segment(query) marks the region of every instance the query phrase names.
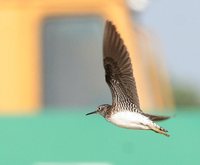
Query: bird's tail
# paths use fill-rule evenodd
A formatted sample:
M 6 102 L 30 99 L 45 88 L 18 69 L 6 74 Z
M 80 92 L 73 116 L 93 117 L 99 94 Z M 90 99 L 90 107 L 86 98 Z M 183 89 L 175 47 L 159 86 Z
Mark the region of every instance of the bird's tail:
M 165 129 L 154 123 L 153 122 L 150 126 L 149 124 L 149 128 L 155 132 L 158 133 L 162 134 L 168 137 L 171 135 L 167 134 L 168 131 Z
M 150 120 L 155 121 L 160 121 L 165 120 L 171 118 L 168 116 L 159 116 L 147 114 L 145 113 L 144 115 L 150 119 Z

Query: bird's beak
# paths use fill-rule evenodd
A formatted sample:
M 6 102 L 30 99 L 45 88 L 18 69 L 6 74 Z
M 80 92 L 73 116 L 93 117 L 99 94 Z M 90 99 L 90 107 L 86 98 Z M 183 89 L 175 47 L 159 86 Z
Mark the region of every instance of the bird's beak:
M 94 111 L 92 112 L 85 114 L 87 115 L 96 114 L 97 112 L 98 111 Z

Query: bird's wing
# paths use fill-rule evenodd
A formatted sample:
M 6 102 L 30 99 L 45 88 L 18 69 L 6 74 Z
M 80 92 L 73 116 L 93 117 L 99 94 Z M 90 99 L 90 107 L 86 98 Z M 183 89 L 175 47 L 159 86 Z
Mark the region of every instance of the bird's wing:
M 104 33 L 103 54 L 103 59 L 105 71 L 105 75 L 106 81 L 111 91 L 113 104 L 123 103 L 130 103 L 135 104 L 139 111 L 140 110 L 140 106 L 137 92 L 135 80 L 133 76 L 133 72 L 131 62 L 128 51 L 115 27 L 110 21 L 107 21 L 106 24 Z

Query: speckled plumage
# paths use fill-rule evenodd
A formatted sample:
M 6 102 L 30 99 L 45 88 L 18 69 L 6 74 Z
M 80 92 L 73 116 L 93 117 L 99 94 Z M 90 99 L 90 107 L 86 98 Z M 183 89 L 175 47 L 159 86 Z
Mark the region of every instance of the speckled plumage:
M 105 79 L 109 87 L 112 94 L 112 105 L 106 104 L 100 105 L 96 111 L 87 114 L 87 115 L 95 113 L 98 113 L 104 117 L 108 121 L 120 127 L 132 129 L 137 129 L 152 130 L 158 133 L 165 134 L 163 135 L 169 136 L 166 130 L 154 123 L 154 121 L 158 121 L 168 119 L 168 117 L 158 116 L 147 114 L 141 110 L 137 91 L 136 87 L 136 83 L 133 74 L 132 66 L 128 51 L 124 43 L 116 29 L 116 28 L 110 21 L 106 21 L 105 32 L 104 30 L 103 51 L 103 61 L 105 72 Z

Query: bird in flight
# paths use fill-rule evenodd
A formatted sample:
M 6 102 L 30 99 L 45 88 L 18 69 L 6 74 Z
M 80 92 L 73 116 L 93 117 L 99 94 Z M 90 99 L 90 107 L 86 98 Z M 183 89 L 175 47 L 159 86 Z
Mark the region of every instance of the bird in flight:
M 106 21 L 103 43 L 103 61 L 105 72 L 105 79 L 111 91 L 112 95 L 112 105 L 105 104 L 98 106 L 97 110 L 93 112 L 87 113 L 86 115 L 96 114 L 100 114 L 102 116 L 108 121 L 120 127 L 124 128 L 140 130 L 151 130 L 157 133 L 162 134 L 169 137 L 168 131 L 155 123 L 155 121 L 159 121 L 164 120 L 170 117 L 152 115 L 145 113 L 141 110 L 134 77 L 133 74 L 132 66 L 128 51 L 120 35 L 117 31 L 115 26 L 110 21 Z

